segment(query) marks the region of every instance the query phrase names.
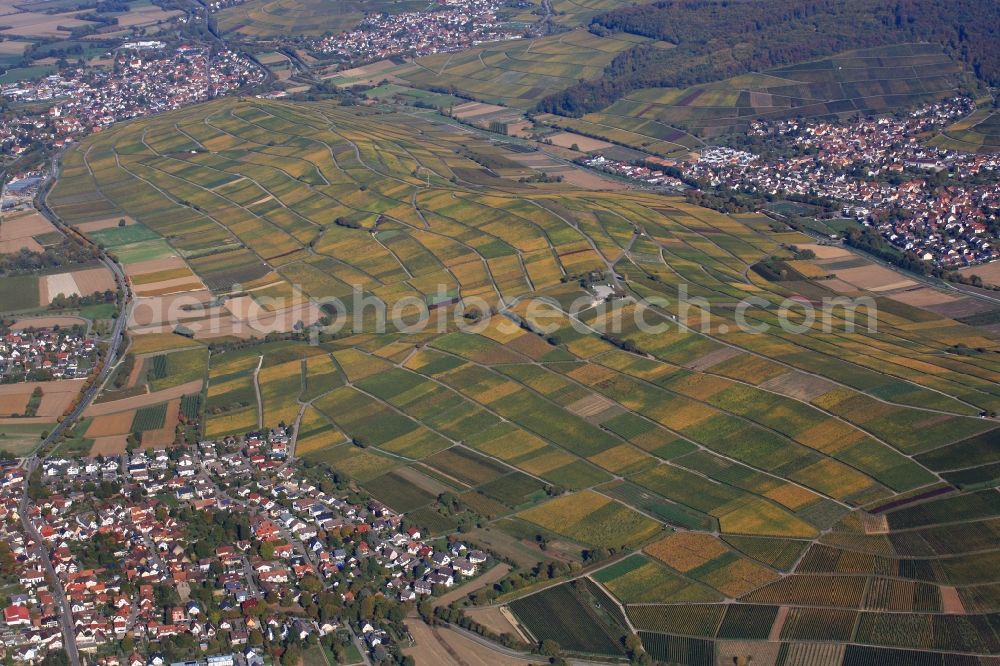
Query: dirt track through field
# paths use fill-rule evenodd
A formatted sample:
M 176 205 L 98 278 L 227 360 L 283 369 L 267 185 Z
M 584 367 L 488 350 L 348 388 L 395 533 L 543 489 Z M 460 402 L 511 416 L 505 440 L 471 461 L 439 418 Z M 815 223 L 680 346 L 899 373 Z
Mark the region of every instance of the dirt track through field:
M 413 656 L 418 664 L 433 664 L 437 666 L 525 666 L 538 663 L 538 659 L 533 660 L 510 656 L 491 649 L 447 627 L 430 627 L 415 615 L 406 617 L 405 623 L 410 633 L 414 638 L 416 645 L 403 649 L 403 654 Z
M 445 606 L 485 586 L 490 585 L 499 581 L 510 571 L 510 567 L 505 564 L 497 564 L 491 569 L 472 581 L 460 586 L 436 599 L 434 603 L 435 607 Z
M 85 410 L 84 416 L 96 416 L 110 414 L 121 411 L 154 405 L 187 395 L 199 393 L 202 387 L 202 379 L 196 379 L 181 385 L 155 392 L 107 402 L 93 404 Z
M 79 317 L 69 316 L 51 316 L 47 317 L 28 317 L 16 320 L 11 326 L 11 330 L 22 330 L 28 328 L 51 328 L 55 326 L 66 327 L 71 327 L 78 324 L 86 327 L 87 321 Z

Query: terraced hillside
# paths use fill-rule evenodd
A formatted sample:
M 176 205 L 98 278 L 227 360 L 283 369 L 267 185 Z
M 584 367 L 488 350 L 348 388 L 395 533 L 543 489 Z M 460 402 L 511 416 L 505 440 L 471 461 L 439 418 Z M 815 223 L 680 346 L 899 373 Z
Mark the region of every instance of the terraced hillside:
M 201 281 L 202 309 L 185 310 L 190 330 L 205 331 L 213 315 L 269 308 L 283 295 L 304 312 L 328 295 L 347 296 L 354 284 L 392 304 L 405 295 L 431 302 L 447 324 L 443 330 L 378 332 L 367 310 L 360 329 L 318 343 L 272 343 L 210 357 L 205 428 L 212 435 L 236 432 L 273 419 L 300 419 L 296 454 L 326 463 L 435 534 L 453 532 L 463 514 L 481 525 L 462 535 L 528 566 L 538 560 L 587 563 L 586 580 L 515 600 L 510 608 L 536 638 L 555 638 L 567 650 L 621 655 L 619 636 L 633 628 L 658 659 L 700 664 L 752 653 L 760 664 L 772 653 L 819 663 L 945 663 L 943 655 L 1000 655 L 994 624 L 1000 610 L 997 422 L 977 415 L 1000 407 L 1000 345 L 988 332 L 953 320 L 978 305 L 895 276 L 895 282 L 864 282 L 870 271 L 843 249 L 814 245 L 815 263 L 793 257 L 790 245 L 809 246 L 809 237 L 778 230 L 761 215 L 727 216 L 660 195 L 518 182 L 517 155 L 458 130 L 375 108 L 227 99 L 123 125 L 89 138 L 68 153 L 50 204 L 78 227 L 124 214 L 159 236 L 118 246 L 120 254 L 169 256 Z M 829 326 L 780 327 L 779 303 L 813 301 L 836 294 L 869 295 L 878 307 L 877 326 L 844 327 L 845 310 L 831 310 Z M 174 336 L 153 324 L 133 325 L 134 345 L 156 356 Z M 786 257 L 802 279 L 770 281 L 750 268 L 767 256 Z M 627 296 L 614 311 L 580 284 L 618 282 Z M 500 315 L 460 317 L 456 306 L 480 296 Z M 807 323 L 799 307 L 791 307 L 790 324 Z M 759 298 L 745 313 L 736 305 L 749 294 Z M 438 511 L 442 494 L 456 499 Z M 479 326 L 459 331 L 456 319 Z M 917 648 L 921 655 L 883 650 Z
M 750 120 L 757 118 L 819 117 L 860 113 L 884 113 L 938 99 L 953 93 L 960 81 L 961 67 L 934 45 L 899 45 L 851 52 L 829 58 L 732 78 L 719 82 L 685 88 L 647 88 L 634 91 L 600 112 L 587 114 L 578 119 L 549 115 L 539 116 L 542 121 L 657 154 L 668 155 L 698 146 L 700 139 L 745 129 Z
M 938 136 L 933 139 L 931 143 L 939 147 L 967 152 L 994 153 L 1000 151 L 1000 112 L 992 108 L 980 108 L 965 118 L 947 128 Z
M 465 50 L 458 53 L 443 53 L 419 58 L 412 64 L 391 73 L 418 88 L 431 89 L 452 89 L 477 100 L 525 109 L 531 108 L 543 97 L 583 79 L 597 78 L 617 54 L 637 44 L 649 41 L 645 38 L 624 34 L 601 38 L 586 31 L 577 30 L 537 39 L 509 41 Z

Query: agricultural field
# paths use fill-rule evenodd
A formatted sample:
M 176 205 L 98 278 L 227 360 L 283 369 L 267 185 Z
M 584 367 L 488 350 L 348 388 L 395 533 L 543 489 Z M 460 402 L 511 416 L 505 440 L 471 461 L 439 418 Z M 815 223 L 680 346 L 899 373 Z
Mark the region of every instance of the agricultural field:
M 966 152 L 993 153 L 1000 151 L 1000 111 L 990 105 L 978 109 L 968 116 L 946 128 L 937 136 L 931 139 L 930 143 L 938 147 Z
M 875 326 L 846 327 L 847 312 L 833 310 L 829 329 L 783 330 L 776 309 L 787 298 L 815 300 L 826 294 L 821 280 L 775 285 L 748 270 L 765 256 L 791 258 L 787 245 L 809 243 L 805 235 L 775 232 L 763 214 L 724 215 L 669 197 L 637 191 L 595 191 L 562 183 L 521 183 L 505 147 L 413 115 L 330 103 L 221 100 L 103 131 L 68 152 L 50 203 L 79 224 L 127 216 L 158 236 L 116 246 L 137 261 L 170 261 L 149 271 L 149 285 L 195 276 L 205 287 L 185 295 L 189 328 L 207 327 L 214 312 L 245 322 L 259 315 L 307 312 L 347 321 L 336 333 L 314 330 L 314 340 L 225 343 L 241 337 L 230 327 L 210 355 L 203 341 L 149 324 L 130 333 L 130 347 L 152 392 L 91 405 L 93 434 L 114 438 L 138 424 L 154 428 L 153 409 L 166 403 L 169 417 L 203 409 L 205 434 L 215 436 L 297 422 L 296 455 L 331 468 L 439 535 L 459 528 L 518 562 L 557 561 L 582 567 L 579 584 L 529 590 L 510 607 L 534 636 L 556 639 L 565 650 L 619 656 L 625 618 L 634 623 L 649 653 L 689 664 L 760 647 L 807 655 L 809 640 L 898 650 L 883 615 L 919 615 L 933 631 L 923 650 L 994 650 L 981 615 L 1000 611 L 1000 505 L 993 499 L 1000 474 L 997 423 L 979 412 L 1000 409 L 1000 369 L 993 358 L 999 345 L 990 331 L 878 293 Z M 353 287 L 413 314 L 422 302 L 443 324 L 415 331 L 395 323 L 380 329 L 376 308 L 351 299 Z M 606 305 L 586 285 L 616 281 L 629 297 Z M 761 333 L 739 328 L 734 305 L 750 293 L 764 303 L 742 313 Z M 546 627 L 555 606 L 580 610 Z M 439 496 L 451 495 L 454 512 L 440 510 Z M 955 354 L 957 341 L 984 353 Z M 876 284 L 855 276 L 862 293 Z M 104 417 L 133 409 L 132 419 Z M 685 619 L 676 608 L 698 609 Z
M 575 83 L 581 79 L 597 78 L 616 55 L 634 45 L 649 40 L 622 33 L 603 38 L 584 31 L 573 31 L 531 40 L 517 40 L 465 50 L 456 54 L 442 53 L 416 59 L 414 63 L 389 72 L 418 88 L 452 87 L 464 95 L 484 102 L 527 110 L 545 96 Z
M 887 113 L 898 107 L 905 108 L 953 93 L 962 68 L 934 45 L 898 45 L 849 52 L 828 58 L 687 88 L 648 88 L 634 91 L 605 109 L 576 119 L 545 115 L 539 117 L 540 122 L 572 130 L 651 153 L 670 156 L 696 150 L 704 139 L 744 130 L 752 118 L 774 119 L 860 113 Z M 966 140 L 975 141 L 977 135 L 971 133 Z
M 619 637 L 623 629 L 603 617 L 594 606 L 592 599 L 587 592 L 572 585 L 561 585 L 513 602 L 509 607 L 521 624 L 538 640 L 554 640 L 565 649 L 575 652 L 601 654 L 622 654 Z
M 0 284 L 0 312 L 9 313 L 26 310 L 33 310 L 39 308 L 39 277 L 32 275 L 6 276 Z
M 410 0 L 403 2 L 389 2 L 385 0 L 339 0 L 333 5 L 316 0 L 252 0 L 246 3 L 226 8 L 217 14 L 220 32 L 235 33 L 244 38 L 265 38 L 279 36 L 315 37 L 327 33 L 334 33 L 352 29 L 369 13 L 414 11 L 425 8 L 427 4 Z

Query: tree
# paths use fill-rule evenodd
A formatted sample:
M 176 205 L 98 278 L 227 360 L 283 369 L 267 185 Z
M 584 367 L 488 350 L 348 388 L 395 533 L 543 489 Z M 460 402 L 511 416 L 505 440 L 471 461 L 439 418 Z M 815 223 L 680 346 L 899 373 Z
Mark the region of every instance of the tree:
M 42 662 L 41 662 L 43 666 L 69 666 L 69 659 L 64 649 L 58 650 L 50 650 L 46 655 Z
M 282 666 L 297 666 L 302 657 L 302 651 L 300 647 L 294 643 L 289 645 L 283 654 L 282 653 L 281 662 Z
M 560 655 L 561 647 L 558 642 L 550 639 L 545 639 L 540 643 L 539 652 L 543 655 L 554 657 Z

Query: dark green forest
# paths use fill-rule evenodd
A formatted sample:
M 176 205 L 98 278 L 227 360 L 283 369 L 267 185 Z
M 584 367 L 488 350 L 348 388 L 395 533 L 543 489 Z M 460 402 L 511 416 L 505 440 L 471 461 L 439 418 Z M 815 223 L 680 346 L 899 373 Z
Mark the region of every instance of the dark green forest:
M 989 0 L 664 0 L 650 4 L 620 8 L 597 16 L 589 28 L 598 35 L 621 31 L 669 42 L 676 48 L 664 49 L 645 43 L 618 54 L 599 79 L 580 82 L 539 102 L 539 111 L 575 117 L 602 109 L 634 89 L 646 87 L 681 87 L 720 80 L 737 75 L 815 59 L 854 49 L 918 42 L 937 43 L 989 85 L 1000 85 L 1000 2 Z

